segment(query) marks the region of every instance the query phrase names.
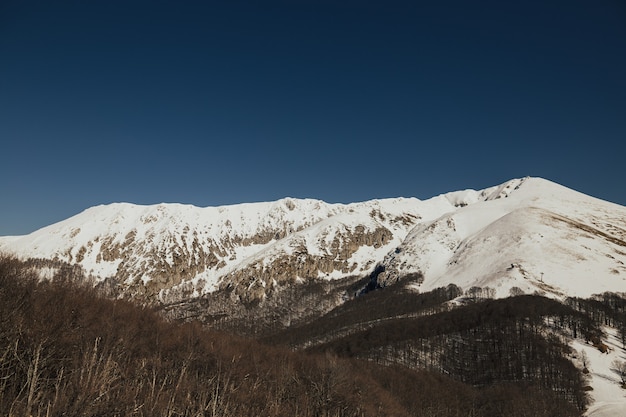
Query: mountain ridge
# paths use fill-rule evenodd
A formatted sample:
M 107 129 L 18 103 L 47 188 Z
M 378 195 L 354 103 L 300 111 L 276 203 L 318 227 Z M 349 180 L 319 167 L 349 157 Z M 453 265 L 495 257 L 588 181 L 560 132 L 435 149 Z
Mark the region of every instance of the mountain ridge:
M 530 179 L 514 186 L 515 197 L 480 202 L 457 212 L 445 214 L 428 227 L 415 228 L 400 249 L 407 248 L 410 254 L 410 267 L 402 268 L 404 272 L 419 272 L 425 275 L 425 290 L 431 289 L 447 281 L 462 286 L 494 286 L 498 297 L 507 296 L 511 288 L 517 287 L 526 292 L 543 291 L 557 295 L 560 291 L 572 296 L 587 296 L 605 291 L 624 291 L 626 232 L 626 210 L 622 207 L 590 197 L 543 179 Z M 585 272 L 593 275 L 605 274 L 615 279 L 597 279 L 592 283 L 584 277 Z M 566 281 L 565 274 L 573 275 L 572 283 Z M 460 226 L 475 226 L 470 230 L 459 230 Z M 441 248 L 441 242 L 447 240 L 448 248 Z M 515 282 L 507 285 L 502 284 L 507 278 Z M 487 257 L 495 257 L 495 263 L 489 263 Z M 463 278 L 471 275 L 471 280 Z M 429 267 L 434 261 L 437 265 Z M 393 259 L 387 261 L 393 264 Z
M 273 202 L 243 203 L 229 206 L 203 207 L 177 203 L 143 205 L 116 203 L 91 207 L 72 217 L 23 236 L 0 237 L 0 250 L 26 258 L 50 259 L 79 265 L 98 282 L 108 281 L 124 296 L 150 302 L 169 302 L 227 289 L 233 292 L 233 301 L 263 301 L 268 295 L 284 286 L 312 279 L 338 279 L 350 276 L 367 276 L 379 269 L 378 285 L 391 285 L 404 275 L 422 276 L 421 281 L 409 283 L 412 288 L 426 291 L 452 282 L 466 289 L 474 286 L 489 287 L 500 297 L 507 295 L 514 287 L 528 293 L 542 291 L 558 296 L 560 292 L 589 296 L 594 290 L 591 285 L 581 285 L 582 273 L 575 273 L 576 282 L 570 285 L 561 275 L 576 270 L 607 274 L 614 279 L 601 280 L 597 292 L 604 290 L 626 291 L 626 208 L 588 196 L 541 178 L 525 177 L 480 190 L 469 189 L 441 194 L 426 200 L 400 197 L 345 204 L 309 199 L 284 198 Z M 543 251 L 552 255 L 543 260 Z M 545 241 L 555 242 L 555 249 Z

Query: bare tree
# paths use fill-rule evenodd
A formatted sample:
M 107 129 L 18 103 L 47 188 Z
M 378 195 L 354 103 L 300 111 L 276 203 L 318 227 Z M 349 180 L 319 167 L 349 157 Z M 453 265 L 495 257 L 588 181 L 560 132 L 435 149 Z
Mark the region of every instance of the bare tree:
M 611 368 L 614 372 L 620 376 L 622 386 L 626 386 L 626 362 L 615 359 L 611 364 Z
M 580 357 L 583 367 L 583 373 L 587 374 L 589 373 L 588 366 L 588 357 L 585 350 L 582 350 L 581 353 Z

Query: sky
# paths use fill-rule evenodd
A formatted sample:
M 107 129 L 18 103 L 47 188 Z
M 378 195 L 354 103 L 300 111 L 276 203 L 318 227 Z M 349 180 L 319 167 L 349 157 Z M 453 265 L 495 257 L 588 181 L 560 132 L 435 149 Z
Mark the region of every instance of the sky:
M 124 0 L 56 1 L 2 0 L 0 8 L 0 235 L 25 234 L 70 217 L 94 205 L 122 202 L 149 204 L 168 202 L 212 206 L 295 197 L 345 203 L 391 197 L 427 198 L 450 191 L 484 188 L 524 176 L 542 177 L 596 197 L 626 206 L 626 4 L 623 0 L 433 1 L 354 1 L 340 0 L 208 1 Z

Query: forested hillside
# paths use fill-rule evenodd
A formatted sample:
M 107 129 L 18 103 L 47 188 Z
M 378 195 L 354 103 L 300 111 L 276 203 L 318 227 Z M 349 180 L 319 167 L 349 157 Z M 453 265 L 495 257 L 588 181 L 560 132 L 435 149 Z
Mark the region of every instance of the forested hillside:
M 219 416 L 562 416 L 581 415 L 587 404 L 584 373 L 575 366 L 566 342 L 572 336 L 602 346 L 602 325 L 623 323 L 623 299 L 613 295 L 590 300 L 572 299 L 567 305 L 537 296 L 522 296 L 501 300 L 467 299 L 458 306 L 460 290 L 452 285 L 426 294 L 407 293 L 399 286 L 373 291 L 347 302 L 319 318 L 271 332 L 258 341 L 215 330 L 197 321 L 167 321 L 156 311 L 124 301 L 102 298 L 92 287 L 79 283 L 70 270 L 59 269 L 56 276 L 42 282 L 29 264 L 4 256 L 0 261 L 0 414 L 10 416 Z

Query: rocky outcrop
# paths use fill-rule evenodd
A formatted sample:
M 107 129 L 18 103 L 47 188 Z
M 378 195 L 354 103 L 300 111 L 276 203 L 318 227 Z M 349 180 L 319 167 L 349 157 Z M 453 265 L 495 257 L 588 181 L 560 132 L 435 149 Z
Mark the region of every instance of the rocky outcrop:
M 268 264 L 265 259 L 259 259 L 252 262 L 244 268 L 231 272 L 223 278 L 220 288 L 232 291 L 233 298 L 247 303 L 260 301 L 277 288 L 297 281 L 321 277 L 339 270 L 344 276 L 367 274 L 373 262 L 362 266 L 350 259 L 362 246 L 370 246 L 378 249 L 390 242 L 394 234 L 383 226 L 371 231 L 367 231 L 364 226 L 359 225 L 352 230 L 344 229 L 341 234 L 337 234 L 329 245 L 320 247 L 326 251 L 324 255 L 310 253 L 305 245 L 298 245 L 291 254 L 284 254 Z
M 273 202 L 202 208 L 178 204 L 163 204 L 144 206 L 122 203 L 93 207 L 71 218 L 27 236 L 0 239 L 0 246 L 23 257 L 44 258 L 78 265 L 111 295 L 135 299 L 145 304 L 174 302 L 228 288 L 233 299 L 248 302 L 262 301 L 279 287 L 311 280 L 334 280 L 352 276 L 367 277 L 388 252 L 399 245 L 413 226 L 441 208 L 447 210 L 451 204 L 441 199 L 423 207 L 418 199 L 387 199 L 348 204 L 330 204 L 319 200 L 287 198 Z

